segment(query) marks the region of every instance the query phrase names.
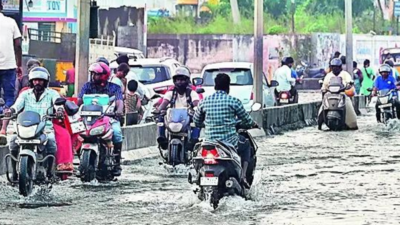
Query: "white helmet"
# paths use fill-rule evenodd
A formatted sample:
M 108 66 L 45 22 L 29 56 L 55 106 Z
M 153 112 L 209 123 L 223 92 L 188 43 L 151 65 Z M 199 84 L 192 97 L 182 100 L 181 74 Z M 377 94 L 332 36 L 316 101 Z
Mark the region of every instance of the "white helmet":
M 189 80 L 190 78 L 190 72 L 188 68 L 182 66 L 178 68 L 177 68 L 174 75 L 172 77 L 173 79 L 178 76 L 184 76 L 188 78 Z
M 32 81 L 35 79 L 40 79 L 45 81 L 45 87 L 47 87 L 49 82 L 50 76 L 50 75 L 47 69 L 43 67 L 35 67 L 31 69 L 28 76 L 29 79 L 29 83 L 31 84 L 32 87 Z
M 379 73 L 385 72 L 390 73 L 392 69 L 391 68 L 389 65 L 385 64 L 383 64 L 379 69 Z

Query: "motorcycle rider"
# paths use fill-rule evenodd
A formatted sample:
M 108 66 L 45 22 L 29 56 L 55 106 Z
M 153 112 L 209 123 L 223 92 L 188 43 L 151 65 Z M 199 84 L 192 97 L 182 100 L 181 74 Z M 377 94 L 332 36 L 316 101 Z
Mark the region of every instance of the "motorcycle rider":
M 386 59 L 384 63 L 385 64 L 389 66 L 390 66 L 391 70 L 389 74 L 389 75 L 394 77 L 396 81 L 399 81 L 400 80 L 400 76 L 398 71 L 396 71 L 398 70 L 394 68 L 394 64 L 393 60 L 389 59 Z
M 376 96 L 378 91 L 386 89 L 390 90 L 397 89 L 396 85 L 396 81 L 394 77 L 390 75 L 389 75 L 392 70 L 392 68 L 386 64 L 383 64 L 379 69 L 379 73 L 382 75 L 377 77 L 374 83 L 374 87 L 373 89 L 372 96 Z M 378 122 L 381 122 L 381 109 L 377 106 L 381 105 L 377 102 L 375 107 L 376 111 L 376 117 Z M 396 107 L 397 117 L 399 120 L 400 118 L 400 103 L 398 99 L 397 98 L 394 102 L 394 106 Z M 393 94 L 398 97 L 397 92 L 397 91 Z
M 192 117 L 194 113 L 192 109 L 198 105 L 200 99 L 198 94 L 190 88 L 190 72 L 187 68 L 183 67 L 179 67 L 175 73 L 172 77 L 174 84 L 174 89 L 169 91 L 163 96 L 163 100 L 156 112 L 156 113 L 166 109 L 168 105 L 171 108 L 191 108 L 190 113 Z M 168 141 L 165 134 L 165 125 L 163 126 L 159 126 L 159 132 L 158 136 L 157 141 L 162 149 L 166 150 L 168 147 Z M 192 136 L 189 144 L 188 149 L 192 149 L 197 142 L 200 135 L 200 128 L 196 127 L 192 129 Z M 160 114 L 159 121 L 160 123 L 164 123 L 164 116 Z
M 274 80 L 278 81 L 280 85 L 275 88 L 275 94 L 276 98 L 279 98 L 279 93 L 285 91 L 290 91 L 291 96 L 297 96 L 297 91 L 295 87 L 295 85 L 296 79 L 292 77 L 292 71 L 291 69 L 295 60 L 291 57 L 284 57 L 282 60 L 282 66 L 275 71 L 274 76 Z
M 249 187 L 246 177 L 248 166 L 251 156 L 250 143 L 245 137 L 238 135 L 236 128 L 237 123 L 237 119 L 241 120 L 240 127 L 247 128 L 257 128 L 257 125 L 245 110 L 240 100 L 229 95 L 230 87 L 230 78 L 227 74 L 221 73 L 215 77 L 215 88 L 216 92 L 212 95 L 207 97 L 201 101 L 196 111 L 193 119 L 196 127 L 201 127 L 204 122 L 205 126 L 205 141 L 215 142 L 216 140 L 227 142 L 237 147 L 238 153 L 241 158 L 242 164 L 242 175 L 241 180 L 245 186 Z
M 86 94 L 106 94 L 110 96 L 110 97 L 115 96 L 116 106 L 116 117 L 120 119 L 123 115 L 123 95 L 120 86 L 116 84 L 109 82 L 109 78 L 111 73 L 110 69 L 105 63 L 99 62 L 91 65 L 89 68 L 91 79 L 89 82 L 85 83 L 81 90 L 78 96 L 78 104 L 79 106 L 83 104 L 83 96 Z M 113 140 L 114 150 L 116 165 L 114 166 L 113 175 L 116 176 L 120 176 L 122 169 L 120 165 L 121 161 L 121 154 L 123 138 L 122 133 L 120 122 L 116 119 L 111 118 L 111 123 L 113 131 Z
M 50 75 L 48 71 L 43 67 L 34 67 L 29 73 L 29 83 L 31 88 L 21 93 L 14 104 L 8 109 L 6 109 L 4 113 L 6 117 L 11 117 L 11 115 L 20 112 L 23 108 L 25 112 L 26 111 L 31 111 L 39 113 L 42 117 L 47 115 L 47 110 L 52 107 L 54 103 L 60 96 L 58 92 L 49 88 L 48 87 Z M 51 121 L 47 121 L 45 131 L 47 135 L 48 139 L 46 146 L 46 154 L 55 155 L 57 149 L 53 125 Z M 17 136 L 12 136 L 9 147 L 12 155 L 16 158 L 18 158 L 19 150 L 19 146 L 16 144 Z M 12 160 L 13 175 L 12 176 L 14 181 L 18 180 L 16 169 L 16 162 Z M 49 160 L 48 169 L 48 176 L 52 177 L 51 171 L 54 163 Z M 58 117 L 62 117 L 64 113 L 62 108 L 56 112 Z
M 353 88 L 354 83 L 351 75 L 347 72 L 342 69 L 343 63 L 342 65 L 342 60 L 338 58 L 335 58 L 330 62 L 331 72 L 326 75 L 323 82 L 321 90 L 323 95 L 328 91 L 329 86 L 331 79 L 336 76 L 341 77 L 343 85 L 349 89 Z M 345 118 L 345 123 L 350 130 L 358 130 L 356 115 L 351 99 L 346 95 L 345 104 L 346 113 Z M 318 129 L 320 130 L 322 129 L 322 125 L 324 121 L 323 114 L 323 103 L 319 111 L 318 120 Z

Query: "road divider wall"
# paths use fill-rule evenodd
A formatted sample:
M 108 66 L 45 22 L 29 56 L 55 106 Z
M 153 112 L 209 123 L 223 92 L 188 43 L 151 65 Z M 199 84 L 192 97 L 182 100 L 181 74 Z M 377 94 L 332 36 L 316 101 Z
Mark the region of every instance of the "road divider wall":
M 322 103 L 320 100 L 315 102 L 287 105 L 276 107 L 267 108 L 263 110 L 263 128 L 266 133 L 270 135 L 278 133 L 285 130 L 292 130 L 302 128 L 308 126 L 317 125 L 317 118 L 320 107 Z M 353 103 L 357 114 L 360 115 L 361 113 L 360 109 L 367 107 L 366 106 L 367 100 L 365 96 L 355 96 L 353 99 Z

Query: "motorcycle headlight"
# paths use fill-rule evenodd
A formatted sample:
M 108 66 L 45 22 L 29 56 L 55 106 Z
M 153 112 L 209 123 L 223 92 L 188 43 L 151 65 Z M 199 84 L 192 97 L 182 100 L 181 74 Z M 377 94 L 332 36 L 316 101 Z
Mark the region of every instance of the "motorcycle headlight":
M 174 133 L 176 133 L 180 132 L 183 126 L 183 124 L 181 123 L 169 123 L 168 126 L 170 131 Z
M 388 102 L 388 97 L 386 96 L 382 97 L 379 97 L 379 102 L 382 104 L 387 104 Z
M 90 130 L 90 135 L 93 136 L 97 136 L 103 134 L 105 131 L 105 126 L 100 126 L 95 128 L 94 128 Z
M 18 135 L 20 138 L 27 139 L 32 138 L 34 137 L 36 133 L 37 125 L 30 126 L 28 127 L 24 127 L 20 125 L 17 125 L 17 129 Z

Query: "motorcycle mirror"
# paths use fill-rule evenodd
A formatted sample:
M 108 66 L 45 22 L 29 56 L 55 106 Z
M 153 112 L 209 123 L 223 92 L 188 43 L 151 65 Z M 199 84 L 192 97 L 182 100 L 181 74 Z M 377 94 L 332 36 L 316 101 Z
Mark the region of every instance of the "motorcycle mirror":
M 64 98 L 57 98 L 54 104 L 58 106 L 61 106 L 65 104 L 67 100 Z
M 200 87 L 196 88 L 196 93 L 200 94 L 205 93 L 205 92 L 204 88 L 198 88 Z
M 203 78 L 197 77 L 192 79 L 192 83 L 194 86 L 198 86 L 203 84 L 204 81 Z
M 162 97 L 162 96 L 158 94 L 154 94 L 151 98 L 152 100 L 158 98 Z
M 271 87 L 275 87 L 279 86 L 279 82 L 275 80 L 273 80 L 271 81 L 269 86 Z
M 259 103 L 254 103 L 251 107 L 252 112 L 254 112 L 259 111 L 262 107 L 263 106 Z

